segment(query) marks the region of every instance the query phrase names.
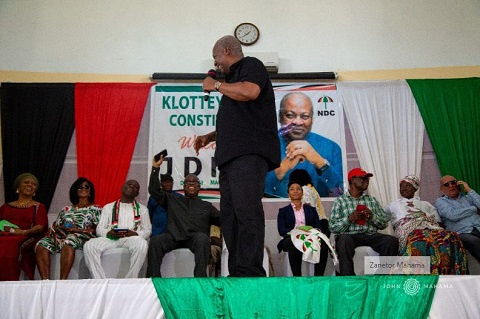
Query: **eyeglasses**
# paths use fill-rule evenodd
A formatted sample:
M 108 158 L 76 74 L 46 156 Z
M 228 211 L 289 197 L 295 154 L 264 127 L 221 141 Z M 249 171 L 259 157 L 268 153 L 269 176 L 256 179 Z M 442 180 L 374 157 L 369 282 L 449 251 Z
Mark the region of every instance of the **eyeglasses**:
M 451 180 L 453 181 L 448 181 L 448 182 L 441 184 L 445 187 L 458 185 L 457 184 L 457 180 Z
M 84 190 L 82 189 L 89 190 L 90 190 L 90 186 L 88 185 L 84 185 L 86 186 L 80 186 L 79 185 L 78 190 Z
M 186 185 L 198 185 L 201 183 L 198 181 L 187 181 L 183 183 Z

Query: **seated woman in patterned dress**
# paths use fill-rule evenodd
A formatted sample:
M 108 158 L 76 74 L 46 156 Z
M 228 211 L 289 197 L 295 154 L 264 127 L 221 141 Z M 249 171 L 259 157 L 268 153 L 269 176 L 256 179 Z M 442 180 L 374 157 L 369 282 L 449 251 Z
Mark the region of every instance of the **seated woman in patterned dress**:
M 413 196 L 418 189 L 420 184 L 419 178 L 413 175 L 408 175 L 400 181 L 400 193 L 402 197 L 388 205 L 385 210 L 390 215 L 395 234 L 399 238 L 400 251 L 399 255 L 404 256 L 430 256 L 431 269 L 431 274 L 443 275 L 452 274 L 467 274 L 467 261 L 466 252 L 460 239 L 457 233 L 445 230 L 439 223 L 440 218 L 435 207 L 426 201 L 422 201 L 417 197 Z
M 101 209 L 94 204 L 95 192 L 93 184 L 86 178 L 80 177 L 71 186 L 69 194 L 72 205 L 64 207 L 51 227 L 47 236 L 43 238 L 37 243 L 36 250 L 36 256 L 39 272 L 42 279 L 50 279 L 50 254 L 57 253 L 61 253 L 60 262 L 60 279 L 67 279 L 73 264 L 75 257 L 75 250 L 82 249 L 85 242 L 91 238 L 95 237 L 95 230 L 99 220 Z

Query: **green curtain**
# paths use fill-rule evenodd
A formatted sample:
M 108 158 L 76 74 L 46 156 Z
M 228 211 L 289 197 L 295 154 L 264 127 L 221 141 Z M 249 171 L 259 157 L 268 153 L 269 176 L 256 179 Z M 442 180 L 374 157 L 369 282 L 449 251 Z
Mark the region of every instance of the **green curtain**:
M 480 78 L 466 78 L 462 79 L 407 80 L 417 103 L 434 150 L 438 165 L 442 175 L 453 175 L 458 179 L 466 181 L 470 187 L 476 190 L 480 190 L 480 167 L 479 163 L 480 149 Z
M 427 318 L 429 313 L 439 276 L 353 276 L 351 277 L 291 277 L 245 278 L 222 277 L 218 278 L 153 278 L 152 280 L 167 318 L 225 318 L 244 319 L 259 318 L 313 318 Z

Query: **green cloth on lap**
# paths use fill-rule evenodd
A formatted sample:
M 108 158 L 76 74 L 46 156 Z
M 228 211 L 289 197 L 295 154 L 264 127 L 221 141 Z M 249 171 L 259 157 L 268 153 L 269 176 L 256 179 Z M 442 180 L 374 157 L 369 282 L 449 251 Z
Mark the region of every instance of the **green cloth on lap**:
M 301 225 L 303 226 L 298 226 L 297 229 L 304 231 L 308 231 L 312 229 L 314 227 L 306 225 Z
M 4 231 L 4 227 L 7 226 L 14 228 L 19 228 L 18 226 L 14 224 L 9 222 L 6 220 L 1 220 L 0 223 L 0 231 Z
M 224 277 L 218 278 L 151 278 L 167 318 L 246 318 L 373 318 L 427 318 L 432 303 L 438 276 L 378 276 L 326 277 L 291 277 L 245 278 Z

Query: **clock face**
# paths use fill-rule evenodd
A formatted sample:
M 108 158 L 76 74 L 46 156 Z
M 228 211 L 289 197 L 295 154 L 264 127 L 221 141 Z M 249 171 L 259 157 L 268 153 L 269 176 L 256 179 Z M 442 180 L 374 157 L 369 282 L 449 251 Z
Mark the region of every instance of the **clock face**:
M 240 23 L 236 28 L 234 33 L 235 37 L 239 40 L 241 44 L 246 45 L 251 45 L 255 43 L 256 43 L 259 38 L 260 32 L 258 28 L 254 25 L 251 23 Z

